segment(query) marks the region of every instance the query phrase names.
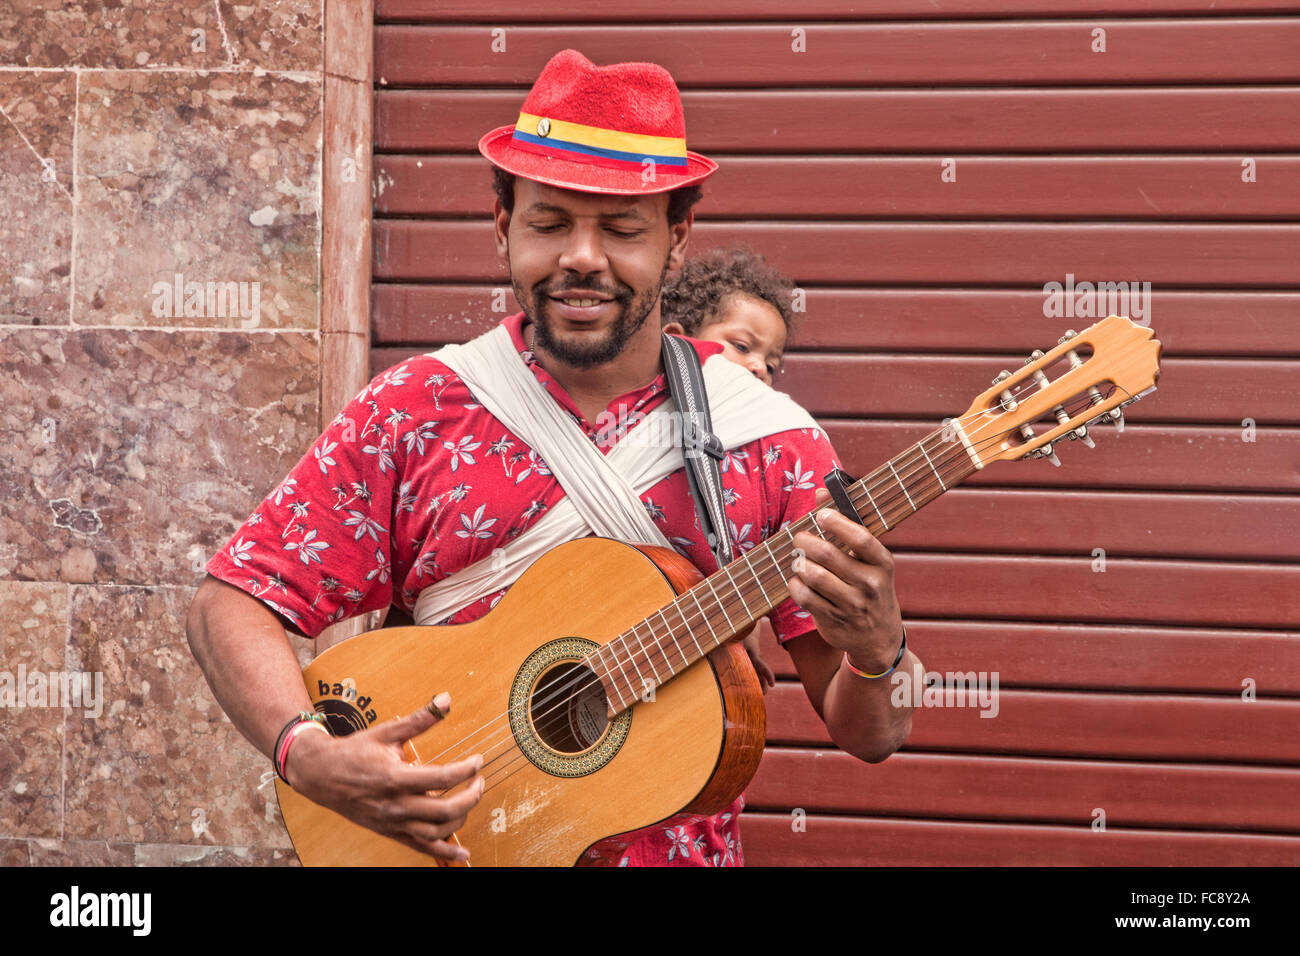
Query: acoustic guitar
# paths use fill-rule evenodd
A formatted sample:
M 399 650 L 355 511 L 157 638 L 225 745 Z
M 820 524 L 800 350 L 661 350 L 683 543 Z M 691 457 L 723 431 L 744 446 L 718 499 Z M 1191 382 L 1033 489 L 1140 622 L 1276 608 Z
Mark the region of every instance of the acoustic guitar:
M 390 628 L 359 635 L 325 651 L 303 671 L 306 688 L 335 735 L 354 732 L 422 708 L 435 691 L 451 692 L 451 715 L 407 744 L 408 760 L 443 764 L 482 752 L 486 792 L 455 839 L 472 850 L 472 865 L 563 865 L 616 862 L 626 843 L 619 836 L 683 813 L 716 814 L 740 794 L 755 774 L 765 741 L 765 714 L 760 685 L 737 637 L 788 597 L 787 580 L 797 569 L 794 534 L 819 531 L 806 515 L 706 578 L 673 551 L 594 537 L 571 541 L 549 551 L 523 574 L 493 610 L 475 622 L 455 626 Z M 1074 439 L 1092 445 L 1089 428 L 1098 423 L 1122 423 L 1121 408 L 1153 390 L 1159 374 L 1160 341 L 1128 319 L 1112 316 L 1077 334 L 1068 332 L 1053 350 L 1033 353 L 1024 368 L 1000 374 L 967 410 L 847 489 L 847 503 L 873 534 L 881 535 L 958 483 L 994 462 L 1032 457 L 1055 459 L 1053 445 Z M 304 865 L 435 865 L 437 861 L 323 809 L 277 780 L 280 807 L 295 848 Z

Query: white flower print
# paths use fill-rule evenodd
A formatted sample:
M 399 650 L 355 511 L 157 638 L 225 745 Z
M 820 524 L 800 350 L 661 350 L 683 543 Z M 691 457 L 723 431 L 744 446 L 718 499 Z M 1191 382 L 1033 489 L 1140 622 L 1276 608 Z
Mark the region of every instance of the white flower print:
M 243 568 L 243 562 L 250 559 L 250 552 L 256 542 L 246 541 L 241 536 L 229 547 L 228 552 L 236 568 Z
M 749 457 L 746 451 L 737 450 L 726 453 L 720 467 L 720 472 L 725 473 L 734 468 L 738 474 L 746 474 L 745 462 Z
M 782 456 L 782 446 L 778 443 L 767 448 L 764 452 L 763 458 L 765 467 L 773 464 L 780 460 Z
M 690 858 L 692 851 L 692 842 L 684 826 L 664 830 L 672 844 L 669 850 L 667 859 L 671 861 L 675 854 L 679 854 L 684 858 Z
M 668 537 L 669 542 L 676 551 L 684 557 L 689 557 L 689 550 L 693 544 L 691 539 L 683 537 Z
M 374 540 L 378 542 L 380 533 L 386 534 L 387 530 L 380 523 L 359 511 L 348 509 L 349 518 L 343 521 L 344 527 L 357 527 L 354 540 L 358 541 L 367 534 Z
M 290 551 L 297 550 L 303 564 L 308 565 L 313 561 L 321 563 L 320 552 L 330 547 L 328 543 L 322 540 L 316 540 L 317 529 L 310 529 L 299 542 L 287 542 L 283 548 Z
M 422 579 L 426 573 L 433 577 L 438 568 L 436 552 L 430 551 L 420 555 L 415 567 L 417 578 Z
M 278 506 L 282 504 L 284 497 L 296 494 L 295 487 L 297 483 L 297 479 L 286 477 L 276 490 L 274 498 L 274 504 Z
M 379 583 L 386 583 L 389 577 L 390 565 L 387 557 L 382 550 L 377 548 L 375 552 L 375 559 L 378 565 L 367 574 L 365 580 L 369 581 L 378 577 Z
M 457 536 L 463 538 L 475 538 L 484 539 L 491 538 L 492 534 L 488 529 L 497 522 L 498 518 L 491 518 L 484 521 L 483 516 L 486 505 L 482 504 L 475 512 L 472 519 L 462 512 L 460 518 L 463 527 L 455 532 Z
M 399 490 L 399 500 L 396 506 L 397 511 L 412 513 L 414 512 L 414 507 L 418 500 L 418 496 L 410 494 L 410 489 L 413 482 L 407 481 L 402 483 Z
M 372 387 L 372 395 L 376 395 L 390 384 L 397 387 L 401 387 L 410 375 L 405 363 L 395 368 L 390 369 L 383 373 Z
M 473 442 L 474 435 L 462 436 L 456 443 L 446 439 L 443 443 L 443 447 L 452 453 L 450 468 L 453 473 L 457 470 L 462 460 L 467 464 L 472 465 L 476 463 L 475 459 L 471 452 L 480 447 L 481 442 Z
M 368 445 L 363 447 L 363 452 L 367 454 L 378 455 L 377 461 L 379 469 L 381 475 L 386 474 L 387 469 L 395 469 L 388 443 L 387 435 L 381 441 L 379 446 Z
M 522 482 L 534 471 L 540 476 L 550 476 L 551 472 L 546 462 L 537 455 L 536 451 L 530 449 L 528 453 L 529 466 L 522 471 L 516 478 L 516 485 Z
M 728 519 L 728 524 L 731 540 L 737 551 L 742 553 L 755 547 L 757 542 L 748 540 L 753 527 L 752 523 L 747 523 L 738 529 L 734 521 Z
M 314 449 L 314 455 L 320 468 L 322 474 L 328 475 L 328 466 L 336 466 L 337 462 L 328 454 L 337 447 L 338 443 L 334 442 L 326 441 Z
M 438 439 L 433 427 L 439 423 L 436 421 L 426 421 L 418 427 L 407 432 L 403 437 L 408 455 L 414 447 L 420 455 L 424 455 L 426 451 L 426 441 L 432 441 Z
M 793 471 L 783 471 L 783 475 L 787 479 L 788 483 L 782 487 L 782 491 L 791 491 L 795 489 L 808 490 L 816 487 L 812 481 L 813 474 L 811 470 L 803 472 L 801 459 L 797 459 Z

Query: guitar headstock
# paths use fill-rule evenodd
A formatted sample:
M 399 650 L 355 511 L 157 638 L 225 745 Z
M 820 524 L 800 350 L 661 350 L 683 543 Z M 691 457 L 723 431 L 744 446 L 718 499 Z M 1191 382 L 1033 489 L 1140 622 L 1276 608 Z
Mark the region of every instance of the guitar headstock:
M 1045 456 L 1058 465 L 1052 446 L 1058 439 L 1081 439 L 1091 447 L 1087 426 L 1101 420 L 1123 425 L 1122 408 L 1154 390 L 1159 374 L 1161 344 L 1150 329 L 1134 324 L 1130 319 L 1113 315 L 1078 333 L 1068 332 L 1050 352 L 1035 351 L 1020 370 L 1000 374 L 991 388 L 977 396 L 965 414 L 957 420 L 972 453 L 978 456 L 981 466 L 991 461 Z

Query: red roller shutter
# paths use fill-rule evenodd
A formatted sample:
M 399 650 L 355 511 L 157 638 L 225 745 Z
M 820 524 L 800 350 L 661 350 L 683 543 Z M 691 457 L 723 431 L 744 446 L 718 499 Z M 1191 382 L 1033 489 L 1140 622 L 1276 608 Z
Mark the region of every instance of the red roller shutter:
M 1070 0 L 694 3 L 687 15 L 650 0 L 616 4 L 377 0 L 372 370 L 491 327 L 493 289 L 510 288 L 491 247 L 489 171 L 474 149 L 482 132 L 513 121 L 527 88 L 552 53 L 573 46 L 599 63 L 649 59 L 670 68 L 684 93 L 690 146 L 721 162 L 698 210 L 692 250 L 747 242 L 807 290 L 807 310 L 779 385 L 822 419 L 851 471 L 863 474 L 969 403 L 996 372 L 1090 321 L 1044 315 L 1044 283 L 1076 280 L 1151 283 L 1150 323 L 1166 346 L 1160 392 L 1132 408 L 1123 435 L 1102 429 L 1096 450 L 1060 448 L 1063 469 L 1034 461 L 994 466 L 885 538 L 897 558 L 899 593 L 913 643 L 930 671 L 998 673 L 998 716 L 948 706 L 918 710 L 907 747 L 873 767 L 835 751 L 778 647 L 764 649 L 783 681 L 768 698 L 770 743 L 741 822 L 749 861 L 760 864 L 1294 864 L 1300 861 L 1300 385 L 1300 11 L 1295 3 Z

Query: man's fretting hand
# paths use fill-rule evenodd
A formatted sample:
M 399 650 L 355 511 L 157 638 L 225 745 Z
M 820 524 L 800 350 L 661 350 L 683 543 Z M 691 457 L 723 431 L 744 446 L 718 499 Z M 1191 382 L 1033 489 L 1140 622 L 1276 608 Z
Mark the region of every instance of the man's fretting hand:
M 894 586 L 894 563 L 892 555 L 867 529 L 833 509 L 829 492 L 822 488 L 816 490 L 816 520 L 826 540 L 814 532 L 802 531 L 792 537 L 804 556 L 789 582 L 790 597 L 813 617 L 826 644 L 847 652 L 855 667 L 875 674 L 890 669 L 902 642 L 903 628 Z
M 444 861 L 462 861 L 469 858 L 469 850 L 446 840 L 463 825 L 469 812 L 479 801 L 487 784 L 478 774 L 484 760 L 478 753 L 453 763 L 421 765 L 406 762 L 403 745 L 436 724 L 449 711 L 450 697 L 444 693 L 435 698 L 435 708 L 424 708 L 406 717 L 391 719 L 366 730 L 340 737 L 304 733 L 294 740 L 284 771 L 291 786 L 302 795 L 360 825 Z M 430 791 L 445 791 L 467 782 L 465 787 L 449 797 L 430 796 Z

